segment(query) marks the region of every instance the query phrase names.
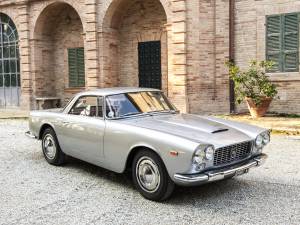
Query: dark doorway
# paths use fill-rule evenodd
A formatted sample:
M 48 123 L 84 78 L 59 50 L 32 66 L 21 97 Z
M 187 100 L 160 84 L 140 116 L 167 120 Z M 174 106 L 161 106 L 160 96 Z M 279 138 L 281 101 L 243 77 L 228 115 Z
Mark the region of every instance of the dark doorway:
M 152 41 L 148 42 L 141 42 L 138 44 L 139 64 L 139 86 L 141 87 L 152 88 L 161 89 L 162 84 L 161 79 L 161 42 L 159 41 Z

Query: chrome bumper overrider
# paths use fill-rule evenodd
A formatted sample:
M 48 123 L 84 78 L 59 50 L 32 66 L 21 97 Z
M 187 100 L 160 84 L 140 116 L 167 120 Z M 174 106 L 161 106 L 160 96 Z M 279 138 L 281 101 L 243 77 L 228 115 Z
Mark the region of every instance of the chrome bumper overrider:
M 199 174 L 192 174 L 188 175 L 184 174 L 175 174 L 174 177 L 175 182 L 180 185 L 188 186 L 192 186 L 206 183 L 224 179 L 225 178 L 243 174 L 248 172 L 249 169 L 253 167 L 257 167 L 262 165 L 265 161 L 268 155 L 264 154 L 260 155 L 255 157 L 247 161 L 240 164 L 235 165 L 226 167 L 221 169 L 209 171 Z
M 35 138 L 33 139 L 37 138 L 34 134 L 29 131 L 28 131 L 24 133 L 26 134 L 25 135 L 30 138 Z

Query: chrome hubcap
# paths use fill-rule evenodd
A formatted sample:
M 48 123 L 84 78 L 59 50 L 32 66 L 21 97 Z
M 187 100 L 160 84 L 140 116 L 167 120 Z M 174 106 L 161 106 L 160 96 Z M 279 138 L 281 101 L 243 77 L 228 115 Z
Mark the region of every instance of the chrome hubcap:
M 140 158 L 137 164 L 136 169 L 136 174 L 137 180 L 139 184 L 142 189 L 148 192 L 155 192 L 159 188 L 160 182 L 160 174 L 158 168 L 158 167 L 154 161 L 151 158 L 143 156 L 145 157 Z
M 52 136 L 53 135 L 48 134 L 44 137 L 43 142 L 44 152 L 47 158 L 52 160 L 53 159 L 55 158 L 56 152 L 56 148 L 54 140 Z

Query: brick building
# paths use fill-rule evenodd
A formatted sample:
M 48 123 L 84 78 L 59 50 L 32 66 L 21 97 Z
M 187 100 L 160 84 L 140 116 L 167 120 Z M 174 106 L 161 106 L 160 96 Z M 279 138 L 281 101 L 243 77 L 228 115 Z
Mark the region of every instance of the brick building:
M 232 109 L 228 71 L 224 64 L 229 59 L 233 59 L 242 66 L 251 59 L 265 59 L 266 55 L 275 59 L 273 54 L 266 54 L 266 15 L 288 13 L 300 10 L 300 1 L 282 0 L 242 0 L 95 0 L 0 0 L 0 107 L 11 107 L 16 106 L 25 109 L 37 108 L 38 99 L 59 99 L 63 105 L 73 94 L 83 90 L 102 87 L 121 86 L 139 86 L 161 88 L 180 110 L 195 113 L 226 113 Z M 300 80 L 298 64 L 296 69 L 287 72 L 281 68 L 270 74 L 274 82 L 278 83 L 280 100 L 276 100 L 272 106 L 272 111 L 289 112 L 296 112 L 300 110 L 299 88 Z M 279 60 L 278 65 L 284 65 Z M 243 106 L 237 110 L 244 110 Z

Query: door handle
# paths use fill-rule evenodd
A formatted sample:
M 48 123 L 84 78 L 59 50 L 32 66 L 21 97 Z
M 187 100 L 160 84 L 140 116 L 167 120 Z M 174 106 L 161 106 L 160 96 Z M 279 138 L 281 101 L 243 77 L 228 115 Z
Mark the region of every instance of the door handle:
M 70 124 L 70 122 L 66 121 L 61 122 L 64 124 Z

